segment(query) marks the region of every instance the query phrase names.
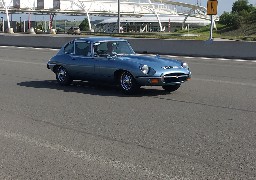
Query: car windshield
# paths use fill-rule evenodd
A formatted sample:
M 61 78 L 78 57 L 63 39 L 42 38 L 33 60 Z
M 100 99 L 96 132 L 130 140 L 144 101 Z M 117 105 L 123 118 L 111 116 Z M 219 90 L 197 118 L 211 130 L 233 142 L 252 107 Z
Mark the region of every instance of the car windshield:
M 94 43 L 94 52 L 95 56 L 114 55 L 135 54 L 133 50 L 127 41 L 105 41 L 103 42 L 98 42 Z

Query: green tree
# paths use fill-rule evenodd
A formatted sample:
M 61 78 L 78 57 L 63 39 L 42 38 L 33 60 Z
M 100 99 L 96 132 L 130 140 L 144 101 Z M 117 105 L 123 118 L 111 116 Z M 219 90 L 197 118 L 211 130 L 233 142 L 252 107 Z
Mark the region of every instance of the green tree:
M 220 16 L 219 23 L 224 25 L 228 25 L 230 20 L 230 13 L 226 12 L 225 12 Z
M 232 27 L 232 29 L 239 29 L 237 28 L 241 27 L 241 23 L 242 21 L 241 16 L 240 16 L 236 13 L 232 13 L 224 12 L 220 17 L 219 23 L 225 25 L 229 27 Z
M 248 21 L 252 23 L 256 22 L 256 7 L 250 14 L 249 19 L 248 17 Z
M 42 30 L 43 30 L 43 25 L 41 24 L 37 24 L 36 28 Z
M 88 31 L 89 29 L 89 23 L 87 18 L 85 18 L 81 23 L 79 26 L 80 30 L 83 31 Z
M 256 21 L 256 8 L 252 6 L 252 5 L 248 3 L 248 0 L 237 0 L 237 1 L 233 3 L 232 9 L 231 13 L 225 12 L 220 16 L 220 18 L 219 23 L 224 25 L 226 26 L 225 29 L 229 31 L 235 30 L 238 29 L 245 35 L 251 28 L 248 28 L 248 27 L 253 25 Z
M 234 1 L 232 8 L 232 13 L 238 13 L 240 16 L 242 12 L 243 14 L 245 10 L 247 12 L 250 13 L 252 10 L 253 12 L 254 7 L 250 4 L 249 4 L 248 0 L 239 0 L 235 2 Z

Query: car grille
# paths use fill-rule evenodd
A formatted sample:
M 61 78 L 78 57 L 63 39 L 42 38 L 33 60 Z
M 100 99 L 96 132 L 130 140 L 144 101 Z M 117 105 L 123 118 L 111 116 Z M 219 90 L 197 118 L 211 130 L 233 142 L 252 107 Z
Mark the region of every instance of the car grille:
M 186 75 L 188 74 L 180 73 L 172 73 L 164 75 L 165 77 L 174 76 L 181 76 Z
M 180 73 L 170 73 L 172 74 L 168 74 L 164 75 L 164 82 L 167 83 L 178 82 L 182 82 L 186 81 L 189 77 L 189 76 L 188 74 Z

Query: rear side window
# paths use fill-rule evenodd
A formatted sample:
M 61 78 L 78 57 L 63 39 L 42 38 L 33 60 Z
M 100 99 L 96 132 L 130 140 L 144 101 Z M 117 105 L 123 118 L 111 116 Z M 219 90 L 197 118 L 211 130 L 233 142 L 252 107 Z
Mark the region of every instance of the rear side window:
M 69 54 L 74 53 L 74 43 L 72 42 L 67 45 L 66 46 L 64 49 L 64 52 Z
M 88 42 L 81 42 L 77 41 L 79 42 L 75 42 L 75 54 L 81 56 L 91 56 L 91 44 Z

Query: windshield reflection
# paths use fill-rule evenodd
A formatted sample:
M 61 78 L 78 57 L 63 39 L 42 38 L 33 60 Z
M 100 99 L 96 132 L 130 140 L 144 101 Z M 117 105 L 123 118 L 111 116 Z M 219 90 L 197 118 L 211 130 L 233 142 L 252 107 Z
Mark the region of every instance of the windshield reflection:
M 108 56 L 125 55 L 135 54 L 135 53 L 127 41 L 108 41 L 106 42 L 100 42 L 94 43 L 93 47 L 94 49 L 94 56 L 104 56 L 102 57 Z

